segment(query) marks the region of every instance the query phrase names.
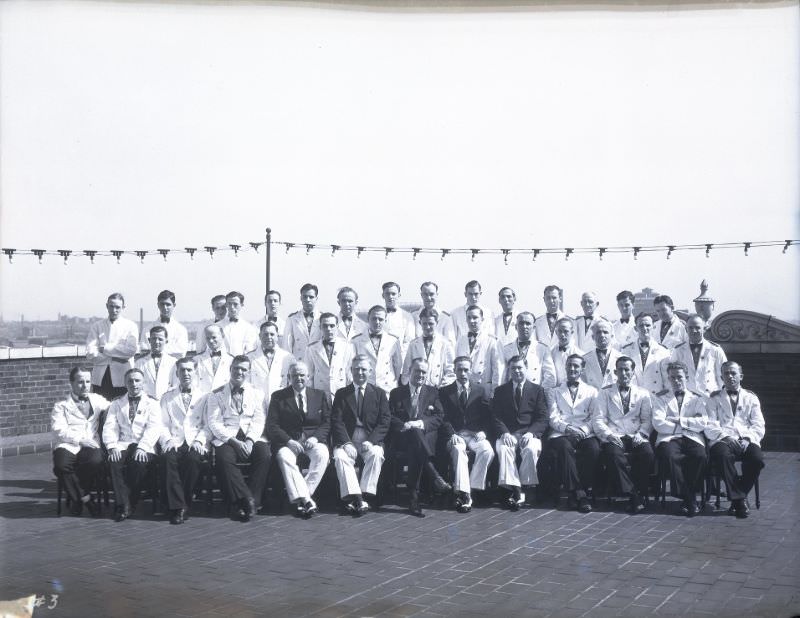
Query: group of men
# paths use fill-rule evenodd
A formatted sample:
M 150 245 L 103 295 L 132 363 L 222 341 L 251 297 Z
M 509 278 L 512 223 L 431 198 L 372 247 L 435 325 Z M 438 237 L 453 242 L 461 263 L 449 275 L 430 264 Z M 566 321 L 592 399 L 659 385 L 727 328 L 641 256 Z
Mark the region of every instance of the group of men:
M 257 327 L 240 318 L 245 296 L 236 291 L 211 298 L 214 317 L 196 336 L 196 354 L 188 357 L 188 330 L 174 319 L 175 295 L 166 289 L 157 296 L 159 319 L 139 335 L 137 325 L 121 316 L 125 299 L 116 292 L 107 299 L 108 318 L 92 324 L 86 345 L 91 370 L 76 366 L 70 374 L 71 396 L 55 405 L 52 420 L 59 442 L 54 453 L 54 470 L 62 480 L 75 512 L 99 513 L 89 490 L 107 454 L 115 495 L 117 521 L 127 519 L 135 507 L 150 461 L 162 457 L 165 501 L 173 524 L 185 522 L 201 468 L 213 450 L 219 484 L 240 520 L 247 521 L 260 509 L 272 459 L 280 470 L 288 496 L 300 516 L 309 517 L 317 511 L 314 495 L 333 457 L 343 508 L 357 517 L 374 505 L 384 462 L 389 455 L 408 465 L 409 513 L 424 517 L 419 496 L 424 482 L 437 494 L 453 494 L 457 511 L 470 512 L 474 497 L 485 496 L 494 459 L 503 502 L 512 511 L 520 508 L 538 485 L 540 494 L 558 497 L 564 488 L 570 508 L 591 512 L 591 493 L 605 477 L 610 495 L 627 496 L 629 513 L 641 511 L 655 461 L 687 516 L 697 513 L 696 493 L 709 457 L 723 479 L 736 517 L 748 517 L 746 498 L 764 464 L 760 446 L 765 424 L 756 395 L 741 387 L 742 369 L 704 336 L 705 323 L 699 315 L 681 322 L 668 295 L 654 299 L 658 320 L 644 312 L 633 317 L 634 295 L 626 290 L 616 296 L 620 317 L 612 322 L 599 314 L 597 295 L 587 291 L 581 298 L 582 315 L 570 319 L 563 312 L 563 291 L 555 285 L 544 288 L 545 314 L 517 311 L 515 291 L 505 286 L 497 293 L 501 310 L 496 317 L 480 303 L 482 292 L 477 280 L 465 284 L 465 304 L 448 313 L 437 306 L 438 286 L 429 280 L 420 286 L 422 307 L 412 315 L 399 307 L 400 285 L 390 281 L 381 286 L 384 304 L 370 307 L 366 322 L 356 315 L 358 293 L 348 286 L 338 291 L 339 313 L 317 312 L 318 287 L 307 283 L 300 290 L 301 309 L 285 318 L 280 317 L 281 293 L 272 290 L 265 296 L 266 314 Z M 247 482 L 237 463 L 251 464 Z

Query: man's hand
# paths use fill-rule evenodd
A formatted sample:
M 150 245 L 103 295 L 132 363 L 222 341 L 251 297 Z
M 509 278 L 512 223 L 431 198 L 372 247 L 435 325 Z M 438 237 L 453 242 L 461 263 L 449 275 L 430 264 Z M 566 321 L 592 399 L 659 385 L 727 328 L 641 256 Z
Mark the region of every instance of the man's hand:
M 248 455 L 245 447 L 244 442 L 232 437 L 227 442 L 235 451 L 239 459 L 247 459 Z
M 586 433 L 580 428 L 572 425 L 568 425 L 565 431 L 566 435 L 570 436 L 574 436 L 581 440 L 586 437 Z
M 140 448 L 137 448 L 134 456 L 134 460 L 138 462 L 146 463 L 148 460 L 148 455 L 145 451 Z
M 625 449 L 621 438 L 615 435 L 611 435 L 609 438 L 609 443 L 610 443 L 616 446 L 621 449 Z
M 113 462 L 117 462 L 121 460 L 121 453 L 118 449 L 114 448 L 111 448 L 108 453 L 109 461 Z
M 354 460 L 357 458 L 357 452 L 355 446 L 351 443 L 348 442 L 341 447 L 349 457 Z
M 501 439 L 504 445 L 508 447 L 516 447 L 517 443 L 517 439 L 509 432 L 502 434 Z
M 631 436 L 633 444 L 636 446 L 646 443 L 644 442 L 648 442 L 648 438 L 644 436 L 641 433 L 637 432 Z
M 465 442 L 463 438 L 457 434 L 455 434 L 449 439 L 448 444 L 450 446 L 456 446 L 460 445 L 465 446 Z
M 254 443 L 251 439 L 247 438 L 243 443 L 243 447 L 245 452 L 245 458 L 249 458 L 251 454 L 253 449 Z
M 201 455 L 205 455 L 207 451 L 205 444 L 201 442 L 197 441 L 195 441 L 192 445 L 191 449 L 195 451 Z
M 289 440 L 286 446 L 297 456 L 304 452 L 303 445 L 299 442 L 295 440 Z
M 362 453 L 366 453 L 370 451 L 372 449 L 373 445 L 374 444 L 369 441 L 363 441 L 361 447 L 361 451 Z
M 92 438 L 88 438 L 90 439 L 81 440 L 79 443 L 81 447 L 94 448 L 99 448 L 99 445 L 97 441 Z
M 482 431 L 475 433 L 475 439 L 478 441 L 486 440 L 487 438 L 486 433 Z
M 318 443 L 318 439 L 315 437 L 311 437 L 306 440 L 306 441 L 304 445 L 305 449 L 308 450 L 313 449 Z
M 525 447 L 534 437 L 532 433 L 528 432 L 527 432 L 521 436 L 520 443 L 521 447 Z

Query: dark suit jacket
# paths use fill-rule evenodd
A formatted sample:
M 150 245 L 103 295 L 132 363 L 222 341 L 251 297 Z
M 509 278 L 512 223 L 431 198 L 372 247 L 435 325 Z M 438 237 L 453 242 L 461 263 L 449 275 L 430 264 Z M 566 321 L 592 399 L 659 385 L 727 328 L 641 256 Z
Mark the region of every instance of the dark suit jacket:
M 327 443 L 330 431 L 330 419 L 331 415 L 330 398 L 324 391 L 306 387 L 306 405 L 307 409 L 305 415 L 301 415 L 297 405 L 294 389 L 290 386 L 274 392 L 270 400 L 266 424 L 266 433 L 273 450 L 276 451 L 287 444 L 290 440 L 300 440 L 303 434 L 306 438 L 315 437 L 321 443 Z
M 411 420 L 422 420 L 424 425 L 424 432 L 426 440 L 431 450 L 435 450 L 436 437 L 443 418 L 443 410 L 438 395 L 438 391 L 435 387 L 427 385 L 421 386 L 418 401 L 418 415 L 416 419 L 412 419 L 411 408 L 411 393 L 410 386 L 406 384 L 392 390 L 389 399 L 389 406 L 391 413 L 391 433 L 396 437 L 400 437 L 404 423 Z
M 494 428 L 490 407 L 490 394 L 486 386 L 470 381 L 466 408 L 462 410 L 458 396 L 458 384 L 454 382 L 439 389 L 439 398 L 444 410 L 444 419 L 439 431 L 440 442 L 449 440 L 457 431 L 465 429 L 475 432 L 483 431 L 490 439 Z
M 389 430 L 391 416 L 386 392 L 372 384 L 366 384 L 362 409 L 364 430 L 368 433 L 368 441 L 374 444 L 382 444 Z M 350 441 L 356 427 L 357 413 L 355 395 L 355 386 L 352 384 L 337 390 L 334 397 L 331 421 L 331 429 L 333 445 L 337 447 Z
M 495 388 L 492 404 L 492 410 L 495 432 L 498 437 L 505 433 L 513 433 L 520 431 L 532 433 L 536 437 L 540 439 L 548 427 L 548 406 L 544 388 L 525 379 L 519 410 L 515 405 L 513 391 L 513 380 Z

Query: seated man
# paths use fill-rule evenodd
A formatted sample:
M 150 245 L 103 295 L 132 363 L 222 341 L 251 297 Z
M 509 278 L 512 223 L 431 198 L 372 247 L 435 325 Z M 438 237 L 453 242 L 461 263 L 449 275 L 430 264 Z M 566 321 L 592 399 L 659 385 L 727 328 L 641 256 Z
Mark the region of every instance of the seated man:
M 594 433 L 591 421 L 591 415 L 598 390 L 579 380 L 585 364 L 580 355 L 571 355 L 566 362 L 566 383 L 552 390 L 549 420 L 551 430 L 542 459 L 548 462 L 548 471 L 552 473 L 552 478 L 542 479 L 554 489 L 556 502 L 561 485 L 568 491 L 568 508 L 575 508 L 582 513 L 589 513 L 593 509 L 587 493 L 590 488 L 594 488 L 595 473 L 600 451 L 600 444 Z
M 175 375 L 174 371 L 176 359 L 165 351 L 168 343 L 168 334 L 165 326 L 157 325 L 150 328 L 148 340 L 150 352 L 135 361 L 135 367 L 141 371 L 144 378 L 144 392 L 153 399 L 159 400 L 164 393 L 174 386 Z
M 746 501 L 747 495 L 757 480 L 764 465 L 760 444 L 765 432 L 765 424 L 758 397 L 751 391 L 741 388 L 742 372 L 740 364 L 728 360 L 722 366 L 722 377 L 725 389 L 713 392 L 708 402 L 709 425 L 705 432 L 711 443 L 710 455 L 714 466 L 720 473 L 724 481 L 734 514 L 739 518 L 746 518 L 750 512 Z M 742 461 L 742 474 L 740 479 L 737 475 L 735 465 L 736 460 Z
M 236 355 L 231 362 L 229 383 L 208 394 L 204 400 L 204 413 L 215 451 L 216 469 L 223 491 L 229 503 L 238 506 L 236 516 L 243 522 L 249 521 L 261 505 L 271 458 L 269 447 L 263 437 L 266 411 L 265 394 L 249 382 L 250 360 L 246 355 Z M 250 475 L 247 483 L 236 464 L 250 462 Z
M 417 517 L 424 517 L 419 501 L 419 491 L 423 472 L 430 476 L 436 493 L 450 493 L 453 488 L 441 478 L 430 459 L 434 455 L 439 426 L 443 418 L 443 412 L 436 388 L 425 384 L 428 365 L 421 357 L 412 361 L 409 383 L 393 389 L 390 394 L 389 403 L 391 414 L 391 449 L 408 452 L 408 479 L 407 484 L 410 494 L 409 513 Z
M 99 420 L 109 407 L 109 402 L 100 395 L 91 393 L 91 369 L 77 366 L 72 368 L 69 375 L 71 392 L 66 400 L 56 403 L 51 414 L 51 427 L 57 443 L 53 453 L 53 472 L 61 479 L 74 515 L 81 515 L 84 504 L 93 518 L 100 514 L 100 505 L 91 498 L 91 488 L 103 464 L 103 454 L 100 443 L 99 428 Z
M 703 433 L 707 426 L 707 411 L 703 396 L 686 389 L 688 370 L 684 364 L 677 362 L 670 362 L 667 366 L 667 374 L 671 390 L 660 392 L 656 397 L 653 413 L 653 427 L 657 432 L 656 447 L 660 474 L 663 478 L 668 474 L 671 481 L 671 489 L 673 496 L 682 498 L 681 513 L 689 517 L 696 515 L 700 511 L 695 500 L 697 487 L 701 481 L 706 459 L 705 441 Z
M 203 352 L 193 357 L 196 368 L 194 375 L 195 382 L 202 392 L 208 392 L 224 386 L 230 380 L 230 365 L 233 357 L 225 350 L 223 333 L 221 327 L 216 324 L 205 326 L 203 339 L 205 347 Z
M 649 440 L 652 429 L 652 406 L 650 393 L 645 389 L 634 385 L 635 361 L 622 355 L 616 362 L 617 383 L 603 388 L 597 397 L 592 413 L 592 422 L 595 432 L 602 443 L 601 456 L 613 487 L 613 495 L 630 495 L 628 512 L 634 514 L 642 510 L 641 495 L 647 495 L 649 476 L 653 466 L 654 455 Z M 629 468 L 626 454 L 632 455 Z
M 486 387 L 470 380 L 471 360 L 468 356 L 460 356 L 454 360 L 456 381 L 439 390 L 439 398 L 444 410 L 444 420 L 439 430 L 439 444 L 445 444 L 455 473 L 454 489 L 456 493 L 456 509 L 461 513 L 469 513 L 472 507 L 472 490 L 485 491 L 488 468 L 494 458 L 494 452 L 487 436 L 491 430 L 492 422 L 490 407 L 490 395 Z M 468 467 L 467 449 L 476 454 L 471 473 Z
M 178 386 L 164 394 L 160 401 L 162 424 L 161 445 L 164 479 L 164 493 L 166 505 L 170 512 L 170 524 L 183 524 L 193 499 L 194 489 L 199 478 L 202 459 L 208 452 L 210 438 L 203 412 L 203 397 L 206 393 L 195 385 L 195 364 L 192 358 L 184 357 L 176 362 Z
M 308 518 L 319 510 L 312 497 L 326 470 L 330 456 L 327 444 L 329 440 L 331 408 L 330 398 L 324 391 L 307 387 L 308 369 L 304 362 L 296 361 L 289 369 L 290 386 L 275 392 L 270 401 L 267 419 L 267 434 L 283 477 L 290 502 L 296 505 L 298 515 Z M 305 477 L 301 472 L 296 457 L 304 453 L 310 461 Z
M 155 454 L 155 447 L 161 432 L 161 415 L 158 402 L 147 395 L 144 391 L 144 377 L 141 370 L 133 368 L 127 371 L 124 377 L 128 394 L 113 401 L 109 408 L 102 433 L 103 441 L 107 449 L 116 506 L 116 521 L 121 522 L 131 516 L 138 502 L 141 486 L 146 476 L 148 464 Z
M 358 517 L 368 511 L 370 505 L 364 500 L 363 495 L 376 496 L 379 477 L 384 460 L 384 441 L 389 430 L 391 416 L 386 393 L 381 389 L 368 383 L 371 366 L 367 356 L 355 356 L 351 364 L 352 383 L 338 390 L 334 396 L 331 420 L 331 431 L 334 448 L 333 457 L 339 483 L 341 499 L 345 502 L 347 511 Z M 360 484 L 355 469 L 355 465 L 359 455 L 363 462 Z
M 548 426 L 548 407 L 544 389 L 526 379 L 526 359 L 521 356 L 513 356 L 508 362 L 509 381 L 495 389 L 491 407 L 494 425 L 494 434 L 498 437 L 495 444 L 499 465 L 499 475 L 498 484 L 509 492 L 506 505 L 515 512 L 524 503 L 525 497 L 522 492 L 522 487 L 531 487 L 539 484 L 536 467 L 542 447 L 541 438 Z M 515 465 L 518 450 L 521 454 L 521 462 L 519 468 Z

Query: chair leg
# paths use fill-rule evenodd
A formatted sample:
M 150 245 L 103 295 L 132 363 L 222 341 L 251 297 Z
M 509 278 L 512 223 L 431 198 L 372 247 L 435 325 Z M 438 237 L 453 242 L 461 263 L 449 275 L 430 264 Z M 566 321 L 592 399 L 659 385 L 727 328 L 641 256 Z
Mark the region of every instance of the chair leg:
M 60 476 L 57 479 L 57 516 L 61 518 L 62 512 L 62 504 L 63 486 L 63 482 Z
M 755 479 L 754 488 L 756 503 L 756 508 L 760 510 L 760 494 L 759 481 L 758 477 Z

